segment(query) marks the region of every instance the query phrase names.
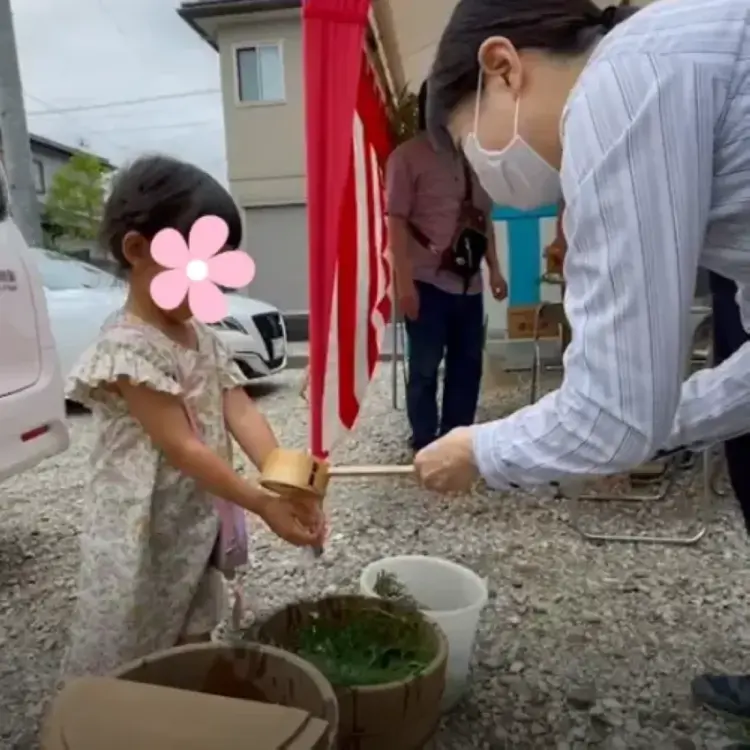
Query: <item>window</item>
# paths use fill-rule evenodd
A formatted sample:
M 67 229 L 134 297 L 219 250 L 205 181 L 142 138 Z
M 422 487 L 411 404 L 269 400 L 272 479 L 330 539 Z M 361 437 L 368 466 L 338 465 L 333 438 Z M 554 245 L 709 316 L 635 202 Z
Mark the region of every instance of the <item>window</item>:
M 261 103 L 276 103 L 285 101 L 284 72 L 283 68 L 282 49 L 279 43 L 244 46 L 236 50 L 236 62 L 238 98 L 240 102 Z
M 35 189 L 37 194 L 42 195 L 46 193 L 46 189 L 44 169 L 43 163 L 38 159 L 33 159 L 33 174 Z

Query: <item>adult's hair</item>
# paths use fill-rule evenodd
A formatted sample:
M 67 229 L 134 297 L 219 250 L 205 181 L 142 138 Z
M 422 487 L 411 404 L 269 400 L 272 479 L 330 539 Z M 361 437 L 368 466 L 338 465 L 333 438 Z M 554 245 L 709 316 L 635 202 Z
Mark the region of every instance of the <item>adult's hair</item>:
M 141 157 L 119 171 L 115 177 L 109 197 L 105 203 L 100 230 L 100 242 L 124 271 L 130 266 L 122 251 L 123 239 L 128 232 L 136 231 L 150 241 L 161 229 L 174 228 L 187 240 L 192 225 L 202 216 L 215 215 L 224 220 L 229 228 L 228 246 L 235 248 L 240 246 L 242 239 L 242 223 L 239 209 L 229 193 L 215 178 L 196 166 L 168 156 L 154 155 Z
M 443 139 L 448 118 L 452 110 L 468 95 L 476 91 L 479 78 L 478 50 L 485 40 L 493 36 L 505 37 L 519 50 L 530 48 L 565 55 L 574 55 L 586 52 L 596 39 L 636 12 L 638 8 L 623 4 L 602 10 L 590 0 L 460 0 L 455 8 L 439 42 L 433 67 L 429 80 L 429 95 L 427 107 L 427 125 L 434 138 Z
M 419 132 L 424 132 L 427 128 L 427 91 L 428 87 L 426 79 L 422 84 L 419 90 L 417 100 L 417 124 Z

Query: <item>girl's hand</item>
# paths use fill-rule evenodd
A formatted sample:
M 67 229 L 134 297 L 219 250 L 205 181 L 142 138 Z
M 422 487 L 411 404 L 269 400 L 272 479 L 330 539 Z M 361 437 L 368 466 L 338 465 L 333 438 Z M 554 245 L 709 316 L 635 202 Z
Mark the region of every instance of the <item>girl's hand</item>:
M 260 516 L 269 528 L 279 537 L 285 541 L 296 546 L 319 546 L 323 543 L 325 532 L 325 521 L 320 501 L 305 498 L 296 498 L 292 496 L 275 496 L 266 501 Z

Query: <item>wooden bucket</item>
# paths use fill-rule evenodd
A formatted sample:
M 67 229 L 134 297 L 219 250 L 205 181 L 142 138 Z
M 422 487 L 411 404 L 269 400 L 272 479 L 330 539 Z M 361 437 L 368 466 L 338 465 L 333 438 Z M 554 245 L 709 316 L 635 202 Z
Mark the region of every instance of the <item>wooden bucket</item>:
M 329 729 L 322 742 L 316 745 L 314 750 L 329 750 L 336 747 L 336 729 L 338 722 L 338 708 L 335 694 L 330 684 L 313 665 L 293 654 L 271 646 L 253 643 L 227 645 L 208 643 L 178 647 L 159 652 L 121 667 L 111 676 L 129 681 L 225 697 L 291 707 L 306 711 L 310 716 L 327 722 Z
M 419 750 L 430 746 L 440 720 L 440 703 L 445 688 L 448 645 L 443 632 L 419 614 L 426 643 L 434 646 L 434 659 L 422 673 L 401 681 L 373 686 L 342 687 L 333 685 L 339 708 L 338 740 L 336 747 L 341 750 Z M 404 611 L 403 607 L 393 602 L 358 596 L 333 596 L 319 600 L 299 602 L 288 606 L 274 614 L 250 631 L 256 640 L 283 648 L 293 648 L 295 637 L 300 628 L 314 619 L 332 620 L 344 624 L 360 612 L 376 610 L 398 613 Z

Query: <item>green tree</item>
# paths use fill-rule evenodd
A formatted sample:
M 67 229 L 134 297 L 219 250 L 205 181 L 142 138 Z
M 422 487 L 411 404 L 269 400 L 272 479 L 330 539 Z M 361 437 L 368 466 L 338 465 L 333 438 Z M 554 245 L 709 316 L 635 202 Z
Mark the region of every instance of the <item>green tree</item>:
M 397 144 L 407 141 L 418 133 L 418 96 L 406 88 L 398 93 L 397 99 L 391 111 L 391 122 L 395 135 Z
M 84 153 L 77 153 L 54 174 L 47 197 L 45 214 L 50 223 L 56 225 L 61 235 L 75 239 L 91 240 L 96 239 L 106 191 L 105 178 L 109 170 L 106 164 L 95 156 Z

